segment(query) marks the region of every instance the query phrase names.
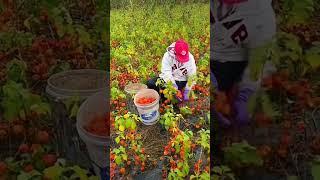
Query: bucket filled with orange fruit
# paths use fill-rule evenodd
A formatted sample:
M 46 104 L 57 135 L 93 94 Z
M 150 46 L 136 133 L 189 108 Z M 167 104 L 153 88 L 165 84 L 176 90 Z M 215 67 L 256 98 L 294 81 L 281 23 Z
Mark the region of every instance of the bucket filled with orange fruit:
M 134 97 L 134 103 L 137 108 L 137 109 L 142 120 L 143 124 L 148 125 L 152 125 L 156 123 L 158 121 L 159 117 L 159 103 L 160 97 L 157 91 L 156 91 L 152 89 L 142 89 L 138 91 L 138 92 Z
M 102 177 L 99 179 L 105 179 L 108 167 L 106 167 L 109 163 L 109 155 L 108 151 L 110 142 L 109 138 L 110 136 L 110 131 L 109 122 L 110 116 L 108 107 L 109 103 L 107 97 L 107 91 L 101 91 L 89 97 L 81 106 L 78 112 L 77 117 L 77 130 L 80 137 L 86 145 L 87 150 L 93 165 L 96 175 Z

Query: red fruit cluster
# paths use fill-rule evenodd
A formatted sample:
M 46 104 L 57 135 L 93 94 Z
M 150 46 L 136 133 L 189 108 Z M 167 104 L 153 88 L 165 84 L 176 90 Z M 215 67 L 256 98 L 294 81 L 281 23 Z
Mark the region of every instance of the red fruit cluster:
M 259 146 L 257 149 L 257 153 L 263 158 L 268 158 L 271 154 L 272 150 L 270 146 L 268 145 L 261 145 L 263 146 Z
M 299 112 L 300 111 L 305 108 L 311 108 L 315 106 L 315 104 L 320 103 L 320 102 L 316 101 L 317 99 L 312 96 L 312 91 L 310 83 L 306 80 L 304 79 L 296 81 L 290 81 L 289 78 L 289 74 L 287 70 L 283 70 L 263 79 L 262 85 L 268 90 L 276 91 L 279 92 L 283 92 L 289 96 L 294 97 L 296 101 L 296 105 L 294 109 Z
M 29 153 L 30 151 L 30 149 L 28 145 L 26 144 L 21 144 L 18 149 L 18 152 L 21 153 Z
M 127 85 L 127 83 L 131 81 L 133 83 L 137 83 L 139 82 L 139 78 L 130 73 L 124 72 L 117 76 L 117 80 L 119 83 L 120 88 L 124 89 L 123 88 Z
M 154 102 L 156 99 L 151 97 L 141 97 L 143 98 L 139 98 L 137 101 L 137 103 L 144 105 L 150 104 Z
M 7 164 L 5 162 L 1 161 L 0 162 L 0 174 L 3 175 L 7 173 L 8 169 Z
M 39 38 L 34 41 L 32 45 L 31 50 L 34 54 L 35 53 L 43 54 L 50 49 L 56 52 L 56 51 L 61 52 L 65 51 L 71 48 L 72 48 L 72 40 L 70 37 L 66 37 L 66 38 L 59 40 L 53 39 Z
M 120 42 L 115 40 L 114 39 L 111 43 L 111 47 L 113 48 L 117 48 L 120 44 Z
M 229 116 L 231 113 L 231 106 L 230 106 L 228 98 L 224 92 L 220 92 L 218 91 L 215 98 L 215 102 L 214 106 L 217 112 L 219 112 L 223 114 L 224 115 Z
M 120 114 L 126 114 L 129 112 L 126 109 L 127 103 L 126 105 L 125 99 L 117 99 L 119 100 L 115 100 L 111 101 L 111 111 L 117 110 L 117 112 L 118 110 Z
M 8 22 L 9 22 L 12 17 L 14 13 L 13 10 L 8 8 L 1 12 L 0 17 L 0 27 L 1 25 L 2 26 Z M 1 27 L 0 28 L 1 31 Z
M 269 126 L 272 122 L 271 116 L 270 118 L 267 114 L 266 114 L 262 112 L 256 112 L 254 116 L 255 121 L 258 127 L 265 127 Z
M 200 172 L 201 165 L 202 161 L 200 158 L 194 165 L 194 170 L 196 174 L 199 174 Z
M 176 94 L 177 97 L 181 99 L 183 98 L 183 96 L 180 90 L 178 90 Z
M 315 136 L 317 137 L 313 138 L 312 142 L 310 143 L 310 147 L 313 153 L 319 155 L 320 153 L 320 136 Z
M 90 133 L 100 136 L 109 136 L 110 134 L 110 128 L 109 124 L 110 116 L 109 114 L 105 116 L 97 116 L 86 124 L 85 129 L 87 131 Z
M 45 166 L 47 167 L 54 166 L 57 160 L 57 156 L 54 154 L 46 154 L 42 157 L 42 161 L 43 161 Z
M 50 136 L 48 132 L 44 130 L 40 131 L 36 134 L 36 141 L 40 144 L 48 144 L 50 141 Z
M 310 24 L 305 24 L 297 25 L 284 29 L 285 32 L 287 32 L 291 33 L 295 35 L 299 38 L 303 45 L 307 45 L 307 46 L 312 44 L 312 42 L 318 41 L 320 40 L 317 29 L 318 26 L 317 23 L 308 23 Z
M 192 87 L 194 91 L 198 92 L 205 95 L 205 96 L 209 96 L 209 88 L 205 88 L 199 85 L 195 85 Z
M 76 43 L 76 39 L 70 36 L 66 36 L 62 39 L 50 39 L 42 37 L 35 39 L 31 47 L 30 51 L 22 53 L 25 59 L 31 59 L 28 61 L 32 75 L 33 80 L 45 80 L 48 78 L 49 74 L 48 74 L 51 67 L 59 63 L 58 60 L 64 60 L 70 64 L 72 68 L 78 69 L 83 68 L 91 68 L 95 66 L 94 61 L 92 61 L 94 55 L 89 53 L 85 53 L 86 49 L 81 49 L 77 47 Z

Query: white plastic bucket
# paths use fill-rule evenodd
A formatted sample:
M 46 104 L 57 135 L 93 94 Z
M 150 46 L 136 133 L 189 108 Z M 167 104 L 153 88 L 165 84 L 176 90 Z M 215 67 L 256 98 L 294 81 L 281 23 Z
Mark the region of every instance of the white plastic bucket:
M 86 145 L 90 158 L 93 163 L 93 165 L 96 175 L 101 175 L 103 170 L 109 165 L 109 155 L 108 151 L 110 147 L 110 137 L 106 136 L 100 136 L 89 133 L 84 128 L 85 125 L 96 116 L 108 116 L 108 106 L 107 91 L 101 91 L 87 98 L 81 106 L 78 112 L 77 117 L 77 121 L 76 126 L 80 137 Z M 103 177 L 99 178 L 102 179 Z
M 134 103 L 137 108 L 137 109 L 142 120 L 143 124 L 148 125 L 152 125 L 156 123 L 157 123 L 160 114 L 159 113 L 159 103 L 160 97 L 157 91 L 156 91 L 152 89 L 141 89 L 134 97 Z M 142 98 L 143 97 L 151 97 L 156 99 L 153 103 L 146 105 L 144 105 L 137 103 L 138 99 Z

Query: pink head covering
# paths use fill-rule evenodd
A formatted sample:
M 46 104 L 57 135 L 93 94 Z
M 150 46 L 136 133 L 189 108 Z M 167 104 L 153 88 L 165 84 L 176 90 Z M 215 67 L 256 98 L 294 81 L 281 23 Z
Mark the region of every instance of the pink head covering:
M 187 43 L 183 40 L 181 40 L 183 39 L 176 41 L 174 49 L 175 49 L 176 55 L 178 61 L 183 63 L 189 61 L 189 47 L 188 43 Z

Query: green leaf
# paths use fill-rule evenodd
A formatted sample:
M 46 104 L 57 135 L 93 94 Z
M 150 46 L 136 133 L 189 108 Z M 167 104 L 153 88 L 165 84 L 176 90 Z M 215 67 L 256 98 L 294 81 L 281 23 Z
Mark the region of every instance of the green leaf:
M 128 155 L 127 154 L 123 154 L 122 157 L 123 160 L 127 161 L 128 159 Z
M 250 76 L 252 80 L 257 81 L 259 77 L 260 77 L 263 70 L 264 65 L 268 59 L 268 50 L 270 47 L 272 43 L 266 43 L 266 44 L 260 47 L 256 48 L 250 50 L 249 59 L 249 64 Z
M 39 114 L 46 114 L 51 115 L 51 108 L 49 104 L 47 103 L 38 103 L 40 104 L 35 104 L 30 107 L 30 110 L 38 113 Z
M 125 127 L 124 126 L 120 124 L 119 127 L 119 131 L 123 132 L 125 129 Z
M 63 101 L 64 105 L 65 105 L 67 110 L 70 111 L 71 111 L 73 105 L 75 104 L 79 104 L 81 100 L 79 96 L 74 96 L 72 97 L 67 99 Z
M 35 178 L 40 179 L 41 175 L 38 171 L 32 170 L 34 171 L 32 171 L 28 173 L 27 173 L 23 171 L 22 170 L 18 176 L 17 175 L 17 180 L 28 180 L 37 179 Z
M 234 174 L 232 173 L 227 173 L 226 176 L 230 178 L 232 180 L 236 180 Z
M 312 162 L 312 166 L 311 169 L 312 175 L 315 180 L 318 179 L 320 179 L 320 164 L 318 160 L 316 159 Z
M 128 128 L 132 127 L 132 120 L 130 119 L 126 119 L 125 124 L 125 126 L 128 130 Z
M 33 165 L 34 163 L 34 168 L 40 170 L 44 170 L 45 169 L 45 165 L 41 157 L 40 156 L 41 153 L 37 154 L 37 155 L 33 157 L 33 162 L 34 160 Z
M 92 41 L 91 36 L 86 30 L 83 26 L 77 26 L 76 29 L 79 35 L 79 43 L 88 47 L 88 48 L 92 48 Z
M 31 16 L 29 17 L 26 19 L 25 19 L 23 23 L 25 27 L 29 30 L 31 30 L 30 21 L 31 18 L 32 20 L 33 16 Z
M 319 68 L 320 66 L 320 46 L 316 46 L 314 47 L 310 48 L 312 49 L 307 50 L 305 57 L 305 58 L 307 62 L 312 68 L 313 69 L 315 70 Z
M 97 176 L 91 176 L 87 179 L 90 180 L 98 180 L 101 179 Z
M 66 71 L 71 69 L 70 64 L 66 62 L 63 62 L 63 63 L 53 66 L 49 69 L 49 74 L 55 74 L 61 72 Z
M 216 175 L 212 175 L 212 180 L 221 180 L 220 176 Z
M 69 118 L 72 118 L 77 117 L 78 112 L 80 107 L 79 106 L 78 104 L 74 104 L 72 107 L 71 111 L 70 112 Z
M 131 129 L 134 130 L 135 130 L 137 126 L 135 121 L 132 121 L 131 124 Z
M 122 164 L 122 158 L 119 156 L 117 156 L 115 160 L 115 163 L 118 165 Z
M 80 179 L 81 180 L 87 180 L 88 179 L 87 176 L 87 171 L 83 169 L 78 166 L 74 166 L 70 169 L 74 170 L 74 171 L 76 174 Z
M 257 104 L 258 98 L 258 92 L 256 92 L 256 93 L 252 95 L 249 99 L 248 104 L 248 112 L 251 114 L 253 114 L 256 110 L 258 103 Z
M 231 172 L 231 169 L 227 166 L 221 166 L 221 168 L 224 173 L 229 172 Z
M 118 135 L 115 139 L 115 141 L 118 145 L 120 141 L 120 137 Z
M 20 60 L 14 59 L 7 64 L 7 73 L 8 79 L 17 82 L 26 82 L 25 75 L 26 69 L 27 71 L 27 66 L 25 62 Z
M 53 8 L 57 8 L 55 7 L 59 6 L 59 2 L 60 4 L 59 0 L 46 0 L 42 1 L 39 2 L 42 2 L 42 5 L 50 9 Z
M 288 175 L 287 180 L 299 180 L 298 177 L 299 176 L 289 176 Z
M 203 173 L 200 175 L 200 179 L 203 180 L 210 180 L 210 174 L 208 173 Z
M 64 22 L 63 18 L 59 16 L 56 16 L 54 17 L 55 25 L 57 28 L 57 33 L 60 38 L 61 38 L 65 35 L 66 31 L 66 28 L 69 26 L 65 27 L 67 26 L 64 26 Z
M 219 174 L 220 175 L 224 174 L 223 173 L 223 170 L 218 166 L 214 166 L 216 167 L 213 167 L 212 171 L 215 173 Z
M 44 177 L 46 177 L 53 180 L 60 180 L 60 178 L 64 170 L 64 168 L 60 166 L 56 165 L 51 167 L 50 167 L 46 169 L 43 171 L 44 175 Z
M 234 143 L 230 146 L 225 148 L 224 151 L 226 159 L 227 162 L 231 163 L 231 164 L 236 162 L 237 163 L 244 166 L 252 165 L 255 166 L 262 166 L 263 162 L 262 158 L 258 155 L 255 147 L 251 146 L 245 141 L 244 141 L 240 143 Z
M 280 113 L 275 107 L 269 97 L 266 93 L 262 93 L 261 97 L 262 111 L 268 115 L 269 117 L 274 118 L 280 115 Z
M 305 24 L 312 15 L 313 11 L 315 10 L 314 5 L 315 5 L 313 0 L 303 0 L 299 1 L 291 0 L 287 0 L 283 2 L 283 7 L 286 13 L 286 16 L 285 21 L 288 25 Z
M 112 151 L 116 154 L 119 154 L 120 152 L 120 150 L 119 149 L 115 149 Z
M 278 39 L 277 40 L 278 46 L 277 44 L 279 54 L 281 59 L 285 59 L 290 61 L 292 62 L 296 62 L 300 60 L 301 60 L 302 52 L 302 48 L 299 43 L 299 38 L 293 34 L 286 33 L 282 32 L 279 32 L 277 36 Z
M 1 104 L 4 110 L 4 114 L 3 115 L 6 120 L 11 120 L 19 115 L 20 111 L 21 107 L 22 109 L 22 104 L 16 101 L 15 102 L 13 101 L 8 100 L 7 102 L 7 100 L 3 100 Z

